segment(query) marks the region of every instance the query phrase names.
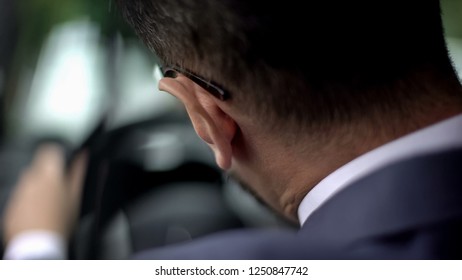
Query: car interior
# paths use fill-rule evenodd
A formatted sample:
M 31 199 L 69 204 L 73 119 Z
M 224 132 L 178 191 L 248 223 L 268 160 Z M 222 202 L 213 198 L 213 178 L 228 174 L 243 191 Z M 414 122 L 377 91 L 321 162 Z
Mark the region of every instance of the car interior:
M 49 6 L 41 6 L 45 1 L 31 1 L 28 10 L 14 0 L 0 0 L 0 116 L 0 213 L 1 217 L 17 179 L 30 160 L 38 144 L 50 141 L 62 145 L 70 162 L 78 151 L 86 148 L 90 156 L 84 183 L 83 194 L 78 224 L 69 243 L 70 259 L 126 259 L 135 253 L 148 249 L 192 240 L 223 231 L 246 228 L 286 227 L 297 228 L 296 224 L 289 222 L 260 203 L 234 180 L 216 166 L 212 153 L 195 133 L 181 104 L 173 97 L 157 89 L 157 82 L 161 77 L 158 60 L 115 15 L 114 8 L 108 10 L 106 1 L 102 4 L 82 0 L 78 15 L 64 16 L 72 7 L 62 8 L 57 1 L 56 20 L 46 19 Z M 443 0 L 442 4 L 449 50 L 462 81 L 462 1 Z M 41 21 L 46 22 L 41 30 L 36 24 Z M 2 256 L 4 248 L 0 245 Z

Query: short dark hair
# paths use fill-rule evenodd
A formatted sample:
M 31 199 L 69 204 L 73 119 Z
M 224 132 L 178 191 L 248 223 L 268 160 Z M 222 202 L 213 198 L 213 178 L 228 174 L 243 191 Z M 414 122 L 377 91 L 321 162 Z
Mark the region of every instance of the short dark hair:
M 242 0 L 116 0 L 123 15 L 147 46 L 154 51 L 163 63 L 185 68 L 218 82 L 232 92 L 234 100 L 239 101 L 243 109 L 259 113 L 266 118 L 272 117 L 290 123 L 306 124 L 349 119 L 378 110 L 396 110 L 408 106 L 402 102 L 433 92 L 426 87 L 433 82 L 428 77 L 442 80 L 456 77 L 448 53 L 445 41 L 439 0 L 302 1 L 296 0 L 274 1 Z

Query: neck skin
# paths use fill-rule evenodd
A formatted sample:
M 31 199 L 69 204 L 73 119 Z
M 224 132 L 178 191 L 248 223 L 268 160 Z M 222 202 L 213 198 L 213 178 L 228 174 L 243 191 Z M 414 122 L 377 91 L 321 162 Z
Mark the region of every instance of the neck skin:
M 438 103 L 430 102 L 425 107 L 419 102 L 419 110 L 410 114 L 408 118 L 396 118 L 395 122 L 384 116 L 379 116 L 381 121 L 377 122 L 372 120 L 363 121 L 355 124 L 343 125 L 330 129 L 331 133 L 325 134 L 322 141 L 319 137 L 309 135 L 320 135 L 319 132 L 305 132 L 294 137 L 292 143 L 288 143 L 288 139 L 281 133 L 275 137 L 274 131 L 265 131 L 249 118 L 242 118 L 238 120 L 240 129 L 233 142 L 233 162 L 231 171 L 239 180 L 252 187 L 252 191 L 271 208 L 294 223 L 298 221 L 297 210 L 302 200 L 315 185 L 328 175 L 346 163 L 371 150 L 395 139 L 450 117 L 462 113 L 461 101 L 451 101 Z

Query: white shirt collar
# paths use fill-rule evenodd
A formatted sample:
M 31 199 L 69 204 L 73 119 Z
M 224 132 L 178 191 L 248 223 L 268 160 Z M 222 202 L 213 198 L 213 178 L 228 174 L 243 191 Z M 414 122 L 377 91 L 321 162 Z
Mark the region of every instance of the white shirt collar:
M 451 118 L 412 133 L 395 140 L 366 153 L 362 155 L 341 167 L 326 177 L 311 190 L 303 199 L 298 209 L 298 215 L 301 226 L 312 213 L 336 193 L 346 187 L 352 182 L 373 172 L 391 163 L 418 155 L 454 147 L 462 147 L 462 114 Z

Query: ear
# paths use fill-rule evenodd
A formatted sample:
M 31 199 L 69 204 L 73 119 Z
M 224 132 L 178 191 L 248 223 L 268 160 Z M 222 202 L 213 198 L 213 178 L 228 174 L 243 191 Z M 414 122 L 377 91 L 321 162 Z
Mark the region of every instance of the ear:
M 175 78 L 164 78 L 159 81 L 159 89 L 167 92 L 178 98 L 184 105 L 195 130 L 199 137 L 207 143 L 214 152 L 216 161 L 219 167 L 225 170 L 231 168 L 232 156 L 232 141 L 236 133 L 236 121 L 223 111 L 219 105 L 220 101 L 189 79 L 180 75 Z

